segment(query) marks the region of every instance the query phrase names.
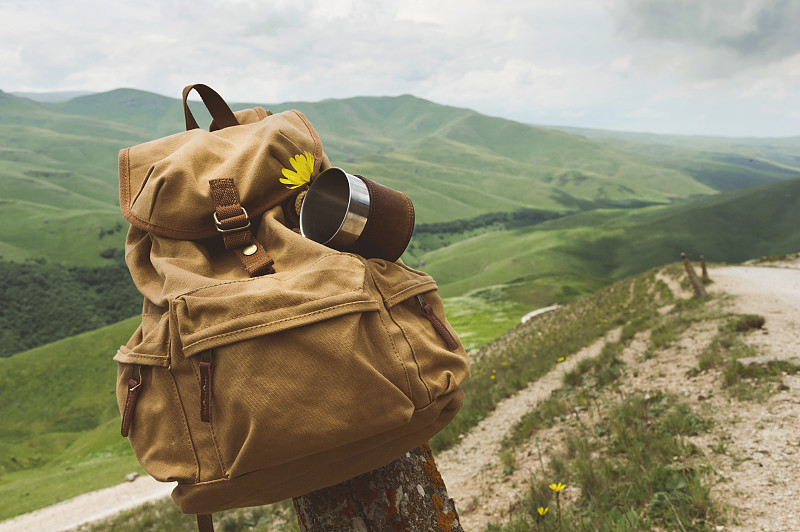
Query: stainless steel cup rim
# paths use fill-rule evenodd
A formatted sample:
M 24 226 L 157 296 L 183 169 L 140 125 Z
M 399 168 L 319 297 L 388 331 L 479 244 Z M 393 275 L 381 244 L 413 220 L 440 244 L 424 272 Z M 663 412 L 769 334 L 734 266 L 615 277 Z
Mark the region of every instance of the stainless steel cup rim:
M 306 193 L 302 203 L 300 217 L 300 231 L 304 237 L 332 247 L 353 245 L 361 235 L 366 225 L 369 213 L 370 201 L 369 189 L 362 179 L 346 172 L 340 168 L 332 167 L 319 174 Z

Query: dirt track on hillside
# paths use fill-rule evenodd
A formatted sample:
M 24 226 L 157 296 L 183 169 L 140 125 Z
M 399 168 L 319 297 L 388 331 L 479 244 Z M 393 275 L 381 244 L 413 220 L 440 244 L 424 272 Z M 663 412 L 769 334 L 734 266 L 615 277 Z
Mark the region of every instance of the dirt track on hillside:
M 642 356 L 647 346 L 647 334 L 637 338 L 625 349 L 624 358 L 630 370 L 620 387 L 629 390 L 658 390 L 688 397 L 699 409 L 701 401 L 713 405 L 718 430 L 697 444 L 705 445 L 706 455 L 715 456 L 711 448 L 721 437 L 730 438 L 729 452 L 713 460 L 720 480 L 711 491 L 729 507 L 731 524 L 717 529 L 728 531 L 800 531 L 800 376 L 785 376 L 782 383 L 787 388 L 763 403 L 729 401 L 719 389 L 720 385 L 710 374 L 687 380 L 687 372 L 697 364 L 697 356 L 715 334 L 715 326 L 700 324 L 685 333 L 676 346 L 660 354 L 656 359 L 644 360 Z M 491 521 L 501 521 L 511 507 L 524 498 L 531 478 L 543 470 L 542 455 L 561 444 L 560 427 L 539 432 L 537 443 L 531 442 L 516 452 L 516 472 L 510 475 L 505 472 L 499 456 L 499 443 L 516 422 L 516 413 L 528 411 L 560 383 L 560 376 L 567 367 L 560 365 L 538 382 L 519 394 L 501 403 L 496 413 L 486 419 L 456 447 L 437 458 L 451 496 L 457 501 L 464 531 L 481 532 Z M 760 314 L 766 318 L 766 331 L 749 335 L 747 341 L 769 357 L 788 358 L 800 355 L 800 259 L 773 267 L 769 265 L 713 268 L 710 273 L 713 283 L 708 290 L 713 294 L 729 294 L 732 298 L 720 301 L 728 311 L 739 314 Z M 595 356 L 603 345 L 602 341 L 580 352 L 585 356 Z M 671 288 L 683 297 L 691 297 L 672 281 Z M 531 389 L 541 390 L 531 401 Z
M 782 383 L 785 388 L 763 403 L 738 403 L 729 401 L 709 375 L 687 380 L 685 371 L 696 364 L 696 355 L 713 332 L 707 325 L 683 335 L 677 346 L 656 360 L 642 361 L 640 356 L 647 339 L 637 338 L 625 351 L 626 362 L 637 368 L 622 386 L 638 389 L 659 389 L 713 404 L 719 426 L 714 436 L 728 434 L 730 451 L 715 460 L 720 478 L 729 479 L 714 486 L 714 493 L 737 511 L 725 531 L 800 531 L 800 376 L 786 376 Z M 490 521 L 501 519 L 509 507 L 523 497 L 537 458 L 532 449 L 522 449 L 518 454 L 517 472 L 510 476 L 503 473 L 499 454 L 499 443 L 520 417 L 560 384 L 563 373 L 582 358 L 596 355 L 604 343 L 600 341 L 576 354 L 568 364 L 561 364 L 534 385 L 501 403 L 495 412 L 464 437 L 460 445 L 438 456 L 437 460 L 451 496 L 456 499 L 465 531 L 481 531 Z M 748 340 L 765 354 L 781 358 L 798 356 L 800 338 L 800 260 L 775 265 L 724 267 L 711 269 L 711 293 L 734 296 L 725 303 L 731 312 L 763 315 L 766 319 L 766 332 L 749 335 Z M 170 488 L 145 477 L 132 482 L 78 497 L 0 524 L 0 532 L 55 531 L 66 530 L 166 495 Z M 558 445 L 558 434 L 541 435 L 542 445 Z M 710 447 L 714 442 L 710 439 L 703 444 Z

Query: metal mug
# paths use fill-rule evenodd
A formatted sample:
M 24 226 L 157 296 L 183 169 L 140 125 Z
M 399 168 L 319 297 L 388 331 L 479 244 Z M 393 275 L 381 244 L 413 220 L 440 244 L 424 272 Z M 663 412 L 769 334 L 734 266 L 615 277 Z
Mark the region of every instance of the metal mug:
M 392 262 L 398 259 L 405 250 L 410 240 L 414 225 L 414 210 L 410 199 L 403 194 L 361 176 L 349 174 L 340 168 L 332 167 L 319 174 L 314 180 L 303 200 L 300 215 L 300 229 L 303 236 L 337 250 L 356 253 L 366 258 L 381 258 Z

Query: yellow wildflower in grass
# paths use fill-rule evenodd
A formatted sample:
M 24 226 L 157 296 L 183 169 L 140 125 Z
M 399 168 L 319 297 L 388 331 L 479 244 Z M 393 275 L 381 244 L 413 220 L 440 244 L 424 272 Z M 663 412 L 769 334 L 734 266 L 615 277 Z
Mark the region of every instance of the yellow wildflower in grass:
M 294 170 L 290 170 L 286 168 L 282 169 L 283 176 L 279 181 L 291 189 L 297 188 L 306 184 L 310 183 L 314 165 L 314 158 L 312 154 L 306 151 L 302 154 L 298 154 L 290 159 L 290 163 Z
M 559 363 L 564 361 L 565 359 L 564 357 L 560 357 L 557 359 L 557 363 L 558 361 Z
M 557 513 L 558 525 L 559 531 L 561 528 L 561 521 L 560 498 L 560 492 L 567 486 L 560 482 L 558 483 L 554 483 L 549 485 L 550 489 L 555 492 L 556 496 L 557 508 Z
M 538 507 L 537 510 L 540 516 L 544 516 L 549 510 L 549 507 Z

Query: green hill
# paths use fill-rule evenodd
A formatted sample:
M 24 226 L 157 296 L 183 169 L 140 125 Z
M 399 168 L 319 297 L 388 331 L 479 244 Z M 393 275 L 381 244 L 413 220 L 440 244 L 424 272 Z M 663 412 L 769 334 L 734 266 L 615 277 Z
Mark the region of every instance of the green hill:
M 553 127 L 553 129 L 579 135 L 596 140 L 620 150 L 637 153 L 645 153 L 655 157 L 661 157 L 663 161 L 672 160 L 672 164 L 679 165 L 688 153 L 707 154 L 718 160 L 733 162 L 742 166 L 769 172 L 782 171 L 796 172 L 800 167 L 800 135 L 782 138 L 736 138 L 676 135 L 661 135 L 645 133 L 622 132 L 572 127 Z
M 528 306 L 573 298 L 622 275 L 674 259 L 676 249 L 692 251 L 684 229 L 666 235 L 660 215 L 669 219 L 671 210 L 644 206 L 681 204 L 689 199 L 799 177 L 800 171 L 786 162 L 798 153 L 797 139 L 770 139 L 759 144 L 753 139 L 702 139 L 693 143 L 681 137 L 653 136 L 584 130 L 564 132 L 501 119 L 404 95 L 397 97 L 368 97 L 262 106 L 277 111 L 299 107 L 314 124 L 333 163 L 375 179 L 408 194 L 415 204 L 419 228 L 404 259 L 433 271 L 447 295 L 455 296 L 512 281 L 515 298 Z M 5 348 L 2 355 L 102 325 L 139 312 L 126 274 L 117 263 L 127 225 L 119 213 L 117 183 L 117 150 L 183 129 L 180 100 L 131 89 L 119 89 L 56 103 L 40 102 L 0 93 L 0 261 L 28 262 L 28 270 L 63 267 L 74 276 L 58 286 L 75 302 L 53 301 L 57 319 L 44 321 L 44 314 L 19 318 L 9 310 L 3 317 Z M 768 219 L 743 225 L 740 241 L 717 252 L 705 245 L 706 254 L 719 260 L 734 260 L 780 251 L 793 240 L 790 222 L 773 229 L 774 238 L 754 237 Z M 72 282 L 94 268 L 104 269 L 91 275 L 129 288 L 120 292 L 120 307 L 111 312 L 94 303 L 81 306 L 81 297 L 96 302 L 97 290 Z M 725 224 L 704 224 L 703 233 L 723 232 L 719 241 L 728 241 Z M 200 124 L 210 120 L 199 101 L 191 104 Z M 628 257 L 627 238 L 640 240 L 635 257 Z M 40 285 L 19 286 L 16 293 L 38 293 Z M 442 230 L 448 223 L 472 227 L 469 231 Z M 3 299 L 18 297 L 4 288 Z M 259 105 L 241 102 L 234 109 Z M 557 216 L 561 220 L 535 225 Z
M 663 154 L 623 149 L 604 141 L 486 116 L 467 109 L 444 106 L 407 95 L 396 97 L 365 97 L 317 102 L 297 102 L 263 106 L 275 111 L 294 107 L 304 111 L 319 132 L 332 162 L 406 192 L 415 204 L 420 224 L 447 221 L 493 212 L 532 208 L 569 212 L 603 206 L 669 202 L 755 184 L 800 176 L 800 171 L 766 161 L 755 167 L 729 151 L 703 154 L 679 147 L 666 163 Z M 5 259 L 45 258 L 66 264 L 99 265 L 107 262 L 100 255 L 111 243 L 92 236 L 114 227 L 120 219 L 117 203 L 117 150 L 181 130 L 184 124 L 179 100 L 132 89 L 120 89 L 79 97 L 63 103 L 43 103 L 0 92 L 0 222 L 0 251 Z M 201 124 L 204 120 L 201 102 L 190 102 Z M 259 104 L 236 104 L 235 109 Z M 683 161 L 682 165 L 672 164 L 672 158 Z
M 420 266 L 436 278 L 444 295 L 457 295 L 489 285 L 513 284 L 519 301 L 530 297 L 523 285 L 536 281 L 536 290 L 542 290 L 542 279 L 552 275 L 555 280 L 549 291 L 553 296 L 575 282 L 562 281 L 562 274 L 566 272 L 591 279 L 596 278 L 617 279 L 675 260 L 685 251 L 693 260 L 703 253 L 708 260 L 719 262 L 738 262 L 759 256 L 794 252 L 800 249 L 800 179 L 787 181 L 706 197 L 675 205 L 649 207 L 638 209 L 605 209 L 580 213 L 525 227 L 490 226 L 474 235 L 448 232 L 425 236 L 432 243 L 427 250 L 416 246 L 406 258 L 407 262 Z M 553 302 L 552 298 L 538 303 L 547 304 Z
M 138 317 L 123 322 L 37 348 L 0 361 L 0 418 L 3 422 L 0 432 L 0 518 L 26 512 L 84 492 L 108 486 L 118 482 L 128 472 L 139 469 L 126 440 L 119 436 L 118 413 L 115 397 L 116 364 L 110 358 L 138 325 Z

